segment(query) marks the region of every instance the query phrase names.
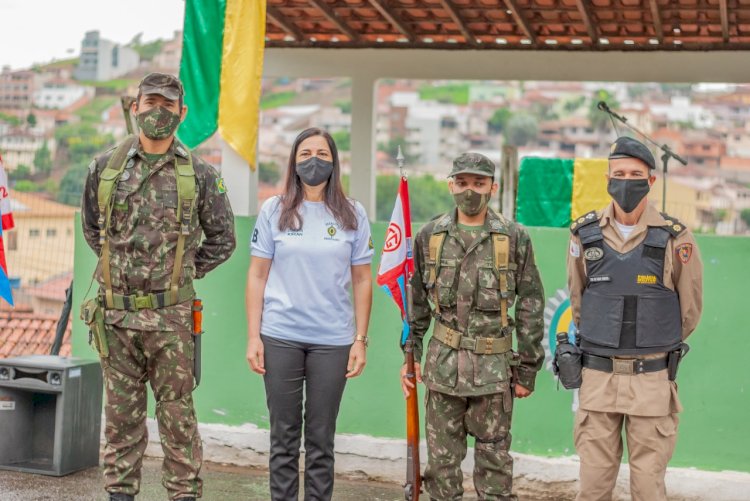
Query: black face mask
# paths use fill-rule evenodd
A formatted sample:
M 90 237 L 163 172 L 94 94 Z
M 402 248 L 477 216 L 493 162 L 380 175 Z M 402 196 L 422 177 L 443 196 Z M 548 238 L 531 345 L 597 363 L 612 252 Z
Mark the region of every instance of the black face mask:
M 608 192 L 621 208 L 627 213 L 631 213 L 649 192 L 650 188 L 648 180 L 644 179 L 631 180 L 610 178 L 608 184 Z
M 296 164 L 296 171 L 303 183 L 309 186 L 317 186 L 329 179 L 333 170 L 333 163 L 313 156 L 312 158 Z

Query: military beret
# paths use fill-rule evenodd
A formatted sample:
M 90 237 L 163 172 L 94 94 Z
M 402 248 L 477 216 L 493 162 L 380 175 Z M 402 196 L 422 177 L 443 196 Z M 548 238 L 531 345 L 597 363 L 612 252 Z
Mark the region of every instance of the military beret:
M 629 137 L 620 137 L 610 146 L 610 152 L 609 159 L 630 158 L 634 158 L 640 160 L 647 165 L 649 169 L 655 169 L 655 160 L 650 150 L 644 144 L 637 140 Z

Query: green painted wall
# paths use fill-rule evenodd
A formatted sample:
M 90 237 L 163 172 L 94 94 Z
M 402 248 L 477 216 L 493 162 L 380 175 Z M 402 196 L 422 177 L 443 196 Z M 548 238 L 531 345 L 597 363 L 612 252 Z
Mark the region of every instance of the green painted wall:
M 750 346 L 746 319 L 748 299 L 750 238 L 704 236 L 698 238 L 705 266 L 705 308 L 702 322 L 689 341 L 692 349 L 681 369 L 679 380 L 681 398 L 686 410 L 681 416 L 680 437 L 672 465 L 717 470 L 727 469 L 750 472 L 750 434 L 747 430 L 750 416 L 750 371 L 747 359 Z M 253 219 L 237 217 L 238 249 L 230 260 L 197 284 L 199 295 L 204 299 L 203 381 L 195 396 L 199 419 L 203 422 L 236 425 L 250 422 L 267 429 L 268 421 L 262 378 L 250 371 L 245 360 L 246 324 L 244 309 L 244 290 L 247 265 L 249 260 L 248 243 Z M 342 433 L 358 433 L 382 437 L 404 437 L 404 406 L 397 373 L 403 360 L 398 346 L 400 323 L 396 308 L 383 292 L 375 291 L 370 333 L 372 337 L 368 365 L 363 376 L 348 383 L 337 429 Z M 537 390 L 531 398 L 516 402 L 513 431 L 513 450 L 547 456 L 569 455 L 574 453 L 572 441 L 572 393 L 557 389 L 551 374 L 544 368 L 538 377 Z M 565 286 L 565 261 L 568 233 L 565 229 L 530 228 L 547 298 Z M 76 238 L 74 312 L 81 301 L 95 264 L 95 258 L 78 231 Z M 77 356 L 93 356 L 84 326 L 76 316 L 74 320 L 73 351 Z M 381 249 L 386 223 L 374 223 L 373 234 L 376 249 Z

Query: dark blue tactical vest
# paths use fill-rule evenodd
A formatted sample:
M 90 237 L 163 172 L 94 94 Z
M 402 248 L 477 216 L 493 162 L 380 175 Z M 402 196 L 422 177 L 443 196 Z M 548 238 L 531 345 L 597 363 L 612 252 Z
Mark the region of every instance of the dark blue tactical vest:
M 666 248 L 669 239 L 679 234 L 673 230 L 682 226 L 649 227 L 645 239 L 637 247 L 626 253 L 617 252 L 605 242 L 597 217 L 586 215 L 584 224 L 576 225 L 571 230 L 580 237 L 588 279 L 582 295 L 579 328 L 582 351 L 596 355 L 611 356 L 626 356 L 665 352 L 677 349 L 682 341 L 681 311 L 678 294 L 664 285 L 663 280 Z

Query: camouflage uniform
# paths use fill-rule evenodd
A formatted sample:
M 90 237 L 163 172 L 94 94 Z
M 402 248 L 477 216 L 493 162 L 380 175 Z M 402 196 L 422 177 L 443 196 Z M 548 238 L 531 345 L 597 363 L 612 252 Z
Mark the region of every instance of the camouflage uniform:
M 164 454 L 163 483 L 172 499 L 201 496 L 202 484 L 199 474 L 202 460 L 202 448 L 192 400 L 194 343 L 192 337 L 191 300 L 171 306 L 134 311 L 106 309 L 104 315 L 106 340 L 109 346 L 109 356 L 101 358 L 105 384 L 106 443 L 104 457 L 105 488 L 109 493 L 138 494 L 140 487 L 140 467 L 147 443 L 145 382 L 149 380 L 156 399 L 156 414 Z M 143 147 L 139 144 L 135 163 L 123 172 L 112 195 L 113 208 L 108 233 L 113 291 L 117 294 L 152 293 L 168 290 L 175 259 L 175 249 L 180 226 L 176 212 L 178 197 L 174 156 L 188 157 L 188 151 L 176 138 L 169 150 L 153 165 L 149 165 Z M 188 286 L 229 258 L 235 247 L 233 214 L 221 180 L 213 167 L 193 155 L 196 184 L 196 201 L 185 245 L 180 287 Z M 92 161 L 84 190 L 82 213 L 84 235 L 91 248 L 100 256 L 98 192 L 101 174 L 113 153 L 113 149 Z M 101 261 L 94 276 L 104 290 Z
M 512 459 L 509 453 L 511 438 L 510 432 L 513 400 L 511 389 L 511 364 L 517 364 L 518 384 L 533 391 L 536 374 L 541 367 L 544 355 L 541 343 L 543 332 L 543 291 L 529 236 L 524 228 L 489 209 L 483 226 L 474 236 L 457 226 L 457 211 L 437 217 L 419 231 L 414 242 L 415 272 L 413 279 L 412 329 L 415 340 L 415 360 L 421 360 L 423 337 L 429 327 L 431 317 L 470 338 L 497 338 L 504 334 L 501 325 L 499 280 L 493 265 L 492 234 L 500 233 L 509 236 L 508 307 L 515 303 L 515 321 L 510 317 L 506 335 L 510 336 L 513 329 L 517 332 L 518 359 L 511 353 L 481 354 L 465 349 L 455 349 L 434 338 L 429 341 L 422 379 L 428 389 L 426 400 L 426 428 L 428 451 L 428 463 L 424 478 L 425 487 L 432 499 L 447 500 L 461 499 L 463 492 L 460 464 L 466 453 L 467 433 L 476 438 L 474 482 L 480 500 L 512 500 Z M 447 232 L 442 248 L 441 265 L 434 284 L 429 284 L 430 264 L 429 243 L 430 235 Z M 439 304 L 439 314 L 434 313 L 428 300 L 435 302 L 435 295 Z M 495 167 L 486 159 L 490 166 L 487 175 L 491 177 Z

